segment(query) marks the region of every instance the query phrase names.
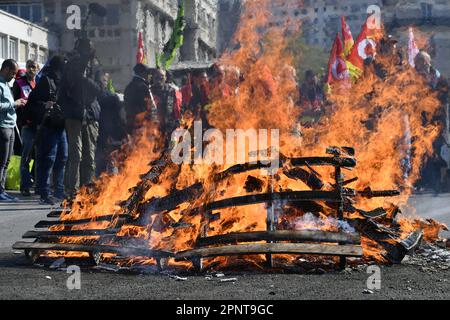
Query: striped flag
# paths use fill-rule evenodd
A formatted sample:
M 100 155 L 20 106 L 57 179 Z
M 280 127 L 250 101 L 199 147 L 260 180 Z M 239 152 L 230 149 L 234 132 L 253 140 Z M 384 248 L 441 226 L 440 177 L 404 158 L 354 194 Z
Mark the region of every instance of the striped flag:
M 412 68 L 413 67 L 414 69 L 415 65 L 415 58 L 419 52 L 419 50 L 415 41 L 414 35 L 413 28 L 410 27 L 409 30 L 408 53 L 408 61 Z
M 326 86 L 325 85 L 326 92 L 331 93 L 331 85 L 336 82 L 341 83 L 346 82 L 349 78 L 349 72 L 345 60 L 343 44 L 338 33 L 337 32 L 333 46 L 331 51 L 330 58 L 328 64 L 328 74 Z
M 377 43 L 381 39 L 383 35 L 383 31 L 382 27 L 378 28 L 369 27 L 369 23 L 373 20 L 370 15 L 366 21 L 362 28 L 361 32 L 358 37 L 347 59 L 347 66 L 349 70 L 351 76 L 353 80 L 357 79 L 362 75 L 364 68 L 364 63 L 366 59 L 375 58 L 376 54 Z
M 138 46 L 136 56 L 136 63 L 138 64 L 142 63 L 145 64 L 145 50 L 143 41 L 142 32 L 139 32 L 138 37 Z

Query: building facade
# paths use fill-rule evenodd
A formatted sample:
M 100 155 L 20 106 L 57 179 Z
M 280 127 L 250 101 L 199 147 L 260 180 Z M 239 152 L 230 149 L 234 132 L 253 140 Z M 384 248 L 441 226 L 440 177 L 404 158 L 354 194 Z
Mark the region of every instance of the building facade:
M 8 26 L 6 27 L 0 27 L 0 62 L 6 59 L 11 58 L 16 60 L 21 68 L 25 68 L 26 61 L 30 59 L 35 60 L 42 66 L 47 61 L 48 56 L 58 51 L 59 45 L 57 35 L 42 27 L 0 9 L 0 26 Z
M 136 62 L 136 55 L 138 40 L 138 33 L 142 31 L 146 54 L 146 61 L 151 66 L 155 66 L 155 54 L 161 50 L 170 37 L 178 9 L 178 0 L 104 0 L 97 2 L 107 8 L 107 17 L 91 16 L 87 29 L 88 35 L 93 42 L 100 61 L 105 70 L 111 73 L 114 83 L 119 90 L 123 90 L 132 76 L 132 69 Z M 187 25 L 185 33 L 185 41 L 177 56 L 176 61 L 207 61 L 213 59 L 216 54 L 217 12 L 217 0 L 184 0 Z M 66 9 L 72 5 L 78 5 L 81 10 L 81 18 L 85 17 L 90 0 L 21 0 L 17 1 L 5 1 L 1 2 L 4 7 L 20 16 L 24 14 L 33 18 L 36 22 L 57 33 L 60 43 L 60 52 L 64 53 L 72 50 L 76 38 L 74 30 L 69 30 L 66 26 L 66 21 L 69 16 Z M 39 5 L 41 9 L 37 9 Z M 27 7 L 31 9 L 23 9 Z
M 218 0 L 218 12 L 217 17 L 218 21 L 217 42 L 217 50 L 219 54 L 223 53 L 226 49 L 232 47 L 232 39 L 234 35 L 238 25 L 240 18 L 242 10 L 242 4 L 241 0 Z

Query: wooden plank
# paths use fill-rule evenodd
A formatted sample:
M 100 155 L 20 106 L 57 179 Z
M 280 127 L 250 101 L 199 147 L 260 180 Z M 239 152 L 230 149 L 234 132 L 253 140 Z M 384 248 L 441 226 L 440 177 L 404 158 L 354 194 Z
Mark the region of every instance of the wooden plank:
M 42 221 L 38 222 L 35 226 L 35 228 L 49 228 L 47 227 L 58 225 L 69 226 L 85 224 L 93 222 L 112 221 L 117 218 L 121 219 L 130 220 L 132 218 L 128 215 L 120 214 L 122 215 L 113 215 L 101 216 L 93 218 L 77 220 L 73 220 L 61 221 L 62 220 L 54 221 Z
M 294 243 L 262 243 L 259 244 L 230 245 L 219 247 L 202 248 L 184 251 L 176 254 L 175 257 L 178 260 L 196 258 L 200 257 L 203 258 L 207 257 L 224 256 L 249 255 L 260 254 L 306 254 L 327 255 L 338 256 L 361 257 L 363 253 L 361 246 L 353 245 L 334 245 L 316 244 Z
M 309 157 L 291 158 L 287 158 L 281 155 L 280 160 L 280 164 L 282 167 L 284 163 L 289 162 L 294 166 L 339 166 L 351 168 L 356 166 L 356 161 L 354 158 L 324 157 Z M 259 160 L 255 163 L 248 163 L 240 164 L 233 166 L 222 172 L 215 175 L 214 180 L 216 182 L 226 178 L 230 176 L 258 169 L 269 168 L 272 164 L 262 163 Z
M 226 199 L 213 202 L 207 205 L 205 209 L 207 211 L 216 210 L 229 207 L 233 207 L 249 205 L 273 201 L 285 200 L 294 202 L 311 201 L 317 200 L 335 202 L 340 201 L 340 197 L 336 192 L 332 191 L 292 191 L 290 192 L 279 192 L 260 194 L 243 196 Z
M 181 204 L 185 202 L 191 201 L 199 197 L 203 191 L 203 185 L 199 182 L 184 189 L 173 192 L 165 197 L 153 199 L 149 201 L 141 206 L 141 211 L 148 215 L 164 211 L 171 211 L 177 208 Z
M 21 241 L 13 244 L 13 249 L 18 250 L 43 250 L 75 252 L 102 253 L 114 253 L 126 257 L 140 256 L 145 257 L 168 257 L 173 256 L 173 253 L 161 250 L 154 250 L 146 248 L 114 246 L 106 245 L 89 245 L 66 243 L 23 242 Z
M 354 158 L 338 157 L 304 157 L 300 158 L 291 158 L 290 161 L 293 166 L 335 166 L 352 168 L 356 166 L 356 161 Z
M 49 218 L 60 218 L 62 214 L 65 214 L 70 213 L 70 210 L 67 210 L 61 209 L 59 210 L 54 210 L 50 212 L 47 216 Z
M 115 235 L 120 229 L 92 229 L 90 230 L 76 230 L 54 231 L 28 231 L 21 237 L 26 239 L 31 238 L 41 238 L 62 237 L 81 237 L 88 236 L 111 235 Z
M 357 233 L 329 232 L 317 230 L 305 230 L 301 231 L 283 230 L 279 230 L 275 231 L 259 231 L 255 232 L 233 233 L 202 238 L 199 238 L 196 245 L 202 247 L 217 244 L 233 244 L 241 242 L 273 241 L 292 241 L 315 242 L 324 242 L 337 243 L 339 242 L 347 244 L 360 244 L 360 235 Z

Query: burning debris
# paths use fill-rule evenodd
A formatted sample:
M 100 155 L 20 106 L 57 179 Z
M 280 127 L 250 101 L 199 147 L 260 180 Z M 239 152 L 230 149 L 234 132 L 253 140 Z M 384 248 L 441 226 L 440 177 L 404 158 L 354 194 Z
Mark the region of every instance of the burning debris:
M 360 191 L 345 186 L 342 170 L 350 170 L 357 165 L 355 157 L 342 156 L 332 147 L 326 151 L 332 155 L 326 157 L 286 158 L 281 161 L 284 166 L 306 167 L 311 173 L 316 171 L 313 167 L 334 167 L 333 182 L 322 181 L 316 173 L 311 191 L 281 191 L 260 192 L 263 185 L 270 190 L 274 189 L 265 182 L 275 183 L 271 178 L 247 176 L 245 186 L 251 181 L 259 186 L 258 190 L 242 187 L 250 194 L 197 205 L 195 200 L 207 198 L 206 186 L 199 182 L 181 190 L 176 190 L 164 197 L 154 197 L 147 200 L 142 195 L 150 189 L 149 178 L 156 184 L 163 171 L 161 167 L 166 165 L 166 161 L 157 161 L 136 187 L 127 201 L 122 204 L 124 211 L 120 214 L 102 216 L 95 219 L 40 221 L 35 228 L 51 228 L 47 231 L 28 231 L 23 238 L 36 238 L 34 243 L 19 242 L 14 245 L 14 249 L 22 249 L 33 257 L 53 251 L 63 252 L 89 252 L 88 258 L 100 269 L 118 271 L 121 264 L 138 259 L 155 259 L 159 269 L 167 268 L 167 260 L 190 261 L 199 271 L 204 268 L 203 259 L 216 257 L 264 255 L 270 267 L 274 266 L 274 255 L 296 255 L 301 254 L 340 257 L 341 266 L 345 266 L 345 257 L 362 257 L 361 236 L 383 249 L 382 259 L 392 263 L 400 263 L 407 253 L 418 247 L 423 236 L 422 231 L 415 231 L 403 236 L 395 216 L 380 208 L 368 212 L 355 208 L 358 199 L 369 199 L 377 197 L 396 196 L 400 193 L 394 190 L 374 191 L 368 188 Z M 209 235 L 217 221 L 223 225 L 218 210 L 237 210 L 250 206 L 256 206 L 266 211 L 266 230 L 235 232 Z M 177 236 L 177 232 L 194 228 L 189 222 L 194 217 L 200 220 L 198 236 L 190 249 L 177 251 L 150 246 L 147 239 L 131 232 L 124 231 L 149 227 L 163 231 L 171 228 L 173 233 L 166 238 Z M 216 183 L 258 169 L 259 165 L 242 164 L 215 175 Z M 299 176 L 291 174 L 293 170 L 286 171 L 281 169 L 291 179 L 307 182 L 303 173 Z M 176 221 L 170 214 L 185 207 L 180 220 Z M 92 229 L 88 226 L 93 223 L 107 223 L 103 229 Z M 116 260 L 117 266 L 105 267 L 105 263 L 111 263 Z M 52 265 L 64 263 L 64 258 L 59 258 Z M 49 217 L 58 217 L 58 212 L 51 212 Z M 312 203 L 318 211 L 311 211 Z
M 440 107 L 436 97 L 413 70 L 387 64 L 383 80 L 370 72 L 352 87 L 351 94 L 337 90 L 330 98 L 331 105 L 318 122 L 299 129 L 297 121 L 300 110 L 294 106 L 296 82 L 289 74 L 292 58 L 283 50 L 286 46 L 283 31 L 271 28 L 262 42 L 259 31 L 267 27 L 267 13 L 258 1 L 246 1 L 246 9 L 236 39 L 239 49 L 224 56 L 220 63 L 237 68 L 240 72 L 228 74 L 236 88 L 230 95 L 219 96 L 211 103 L 207 120 L 211 126 L 224 132 L 230 128 L 280 130 L 280 148 L 277 161 L 281 166 L 271 175 L 261 173 L 270 166 L 261 161 L 226 164 L 178 164 L 171 161 L 171 153 L 152 121 L 146 119 L 129 144 L 122 149 L 119 174 L 101 177 L 92 188 L 82 188 L 70 208 L 48 214 L 53 220 L 38 222 L 34 227 L 45 231 L 29 231 L 22 236 L 35 242 L 16 242 L 14 250 L 23 250 L 35 261 L 41 257 L 67 260 L 74 257 L 86 260 L 100 268 L 114 270 L 145 267 L 209 270 L 230 266 L 245 262 L 259 269 L 280 267 L 302 262 L 297 256 L 323 264 L 327 259 L 343 268 L 347 260 L 356 258 L 361 262 L 401 263 L 406 255 L 414 252 L 424 240 L 430 242 L 436 240 L 443 225 L 431 220 L 425 222 L 402 214 L 399 204 L 405 204 L 414 183 L 419 178 L 422 163 L 432 151 L 432 143 L 439 133 L 439 126 L 433 119 Z M 248 155 L 252 150 L 244 143 L 235 148 Z M 408 122 L 410 140 L 406 144 L 404 122 Z M 185 129 L 191 130 L 190 119 L 185 119 Z M 398 206 L 386 200 L 394 196 Z M 323 272 L 323 267 L 315 266 L 314 271 Z M 408 168 L 402 166 L 407 156 Z M 206 145 L 212 141 L 200 141 Z

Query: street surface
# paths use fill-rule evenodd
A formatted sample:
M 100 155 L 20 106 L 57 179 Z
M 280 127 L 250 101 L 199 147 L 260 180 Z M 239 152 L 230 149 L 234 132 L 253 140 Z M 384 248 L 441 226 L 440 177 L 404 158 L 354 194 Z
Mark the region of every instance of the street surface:
M 187 276 L 187 281 L 177 281 L 165 275 L 139 275 L 92 271 L 83 271 L 81 275 L 81 290 L 68 290 L 66 284 L 69 274 L 63 271 L 55 271 L 30 265 L 21 252 L 14 253 L 11 247 L 13 243 L 21 239 L 22 234 L 29 230 L 40 220 L 45 220 L 51 208 L 47 206 L 40 206 L 36 197 L 14 204 L 0 204 L 0 299 L 224 299 L 392 299 L 450 299 L 450 269 L 443 270 L 439 269 L 427 270 L 414 265 L 381 266 L 381 290 L 376 290 L 371 294 L 364 293 L 368 276 L 365 270 L 358 270 L 320 274 L 290 274 L 281 272 L 268 274 L 262 273 L 248 273 L 242 272 L 226 273 L 226 277 L 237 277 L 237 282 L 222 283 L 207 280 L 204 276 Z M 435 196 L 428 194 L 414 196 L 411 202 L 422 216 L 433 218 L 450 225 L 450 194 Z

